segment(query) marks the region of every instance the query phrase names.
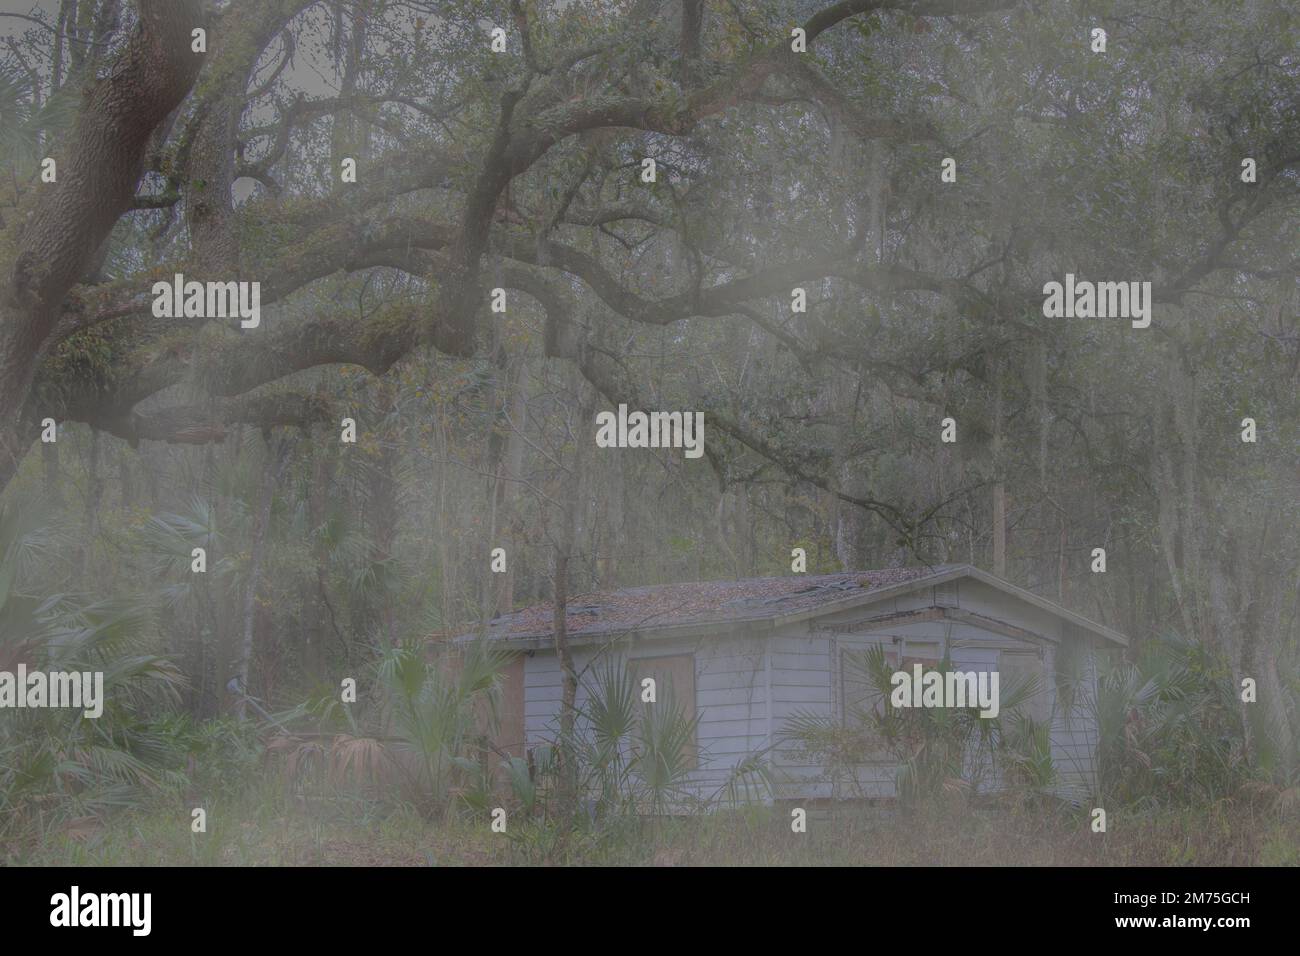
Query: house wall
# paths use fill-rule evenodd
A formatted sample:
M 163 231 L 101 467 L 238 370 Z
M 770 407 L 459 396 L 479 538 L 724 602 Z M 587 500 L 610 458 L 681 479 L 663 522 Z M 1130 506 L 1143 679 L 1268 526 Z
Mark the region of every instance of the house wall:
M 1096 717 L 1098 662 L 1093 648 L 1086 638 L 1079 637 L 1081 658 L 1078 667 L 1080 685 L 1067 706 L 1066 695 L 1059 695 L 1051 729 L 1052 756 L 1060 779 L 1061 793 L 1076 799 L 1098 792 L 1097 767 L 1097 752 L 1099 733 Z M 1049 659 L 1049 666 L 1056 670 L 1054 657 Z
M 833 718 L 835 711 L 832 677 L 832 640 L 828 636 L 809 634 L 805 625 L 783 629 L 772 637 L 772 717 L 776 744 L 772 756 L 776 798 L 781 799 L 830 797 L 834 791 L 831 781 L 826 779 L 825 769 L 782 735 L 792 721 L 802 717 Z
M 658 640 L 640 641 L 630 647 L 605 648 L 594 665 L 595 652 L 587 647 L 574 649 L 575 666 L 581 672 L 587 668 L 579 683 L 578 704 L 580 712 L 587 701 L 600 667 L 609 662 L 624 668 L 629 657 L 693 655 L 695 659 L 698 767 L 688 775 L 688 788 L 703 798 L 718 792 L 740 760 L 766 746 L 769 735 L 767 637 L 754 638 L 731 637 L 688 641 Z M 530 748 L 556 740 L 562 697 L 562 675 L 556 654 L 540 651 L 525 658 L 525 732 Z
M 780 741 L 789 721 L 805 715 L 844 722 L 842 652 L 858 651 L 877 643 L 911 657 L 942 657 L 945 647 L 954 663 L 973 670 L 1002 668 L 1002 682 L 1009 682 L 1011 665 L 1038 671 L 1040 692 L 1026 707 L 1033 718 L 1050 721 L 1049 738 L 1059 780 L 1057 791 L 1074 798 L 1096 791 L 1095 756 L 1098 736 L 1095 718 L 1096 668 L 1087 639 L 1058 617 L 974 580 L 960 580 L 790 626 L 773 636 L 773 715 L 775 736 Z M 895 796 L 895 765 L 878 761 L 836 777 L 794 743 L 784 739 L 774 750 L 774 767 L 781 782 L 778 798 L 850 798 Z M 1054 640 L 1023 640 L 960 621 L 938 620 L 856 630 L 849 626 L 864 619 L 936 606 L 957 607 Z M 1080 642 L 1082 682 L 1068 712 L 1057 692 L 1055 677 L 1056 642 L 1063 639 Z M 995 789 L 1000 783 L 990 769 L 979 780 L 983 790 Z M 843 627 L 833 632 L 824 629 L 837 624 Z
M 1096 720 L 1097 664 L 1091 636 L 1053 614 L 1019 601 L 984 583 L 967 578 L 958 581 L 960 603 L 963 608 L 995 618 L 1056 639 L 1057 643 L 1048 647 L 1045 664 L 1048 681 L 1052 687 L 1054 709 L 1050 733 L 1052 755 L 1060 780 L 1059 789 L 1062 794 L 1074 798 L 1097 792 L 1096 767 L 1096 751 L 1099 738 Z M 1079 658 L 1077 666 L 1079 686 L 1069 703 L 1056 690 L 1056 656 L 1061 642 L 1071 642 Z
M 776 737 L 801 715 L 830 720 L 841 726 L 846 718 L 843 697 L 845 652 L 856 654 L 876 644 L 903 657 L 942 658 L 946 639 L 952 661 L 968 670 L 989 670 L 997 666 L 999 649 L 1022 649 L 1023 644 L 959 623 L 933 621 L 892 627 L 886 630 L 835 634 L 790 630 L 774 639 L 778 650 L 773 659 L 773 694 Z M 800 797 L 845 799 L 895 797 L 896 765 L 882 761 L 865 764 L 851 774 L 834 778 L 814 754 L 807 753 L 794 741 L 782 738 L 774 753 L 774 763 L 782 783 L 777 795 L 780 799 Z
M 815 619 L 812 624 L 802 623 L 786 627 L 773 636 L 772 713 L 777 744 L 772 756 L 778 799 L 868 796 L 893 796 L 894 767 L 875 765 L 860 768 L 856 780 L 832 779 L 817 759 L 781 734 L 799 717 L 842 720 L 839 686 L 838 646 L 841 639 L 851 641 L 851 635 L 830 634 L 812 629 L 822 625 L 843 624 L 856 619 L 930 607 L 933 603 L 933 589 L 927 589 Z M 882 634 L 869 632 L 857 636 L 856 646 L 881 640 Z M 921 624 L 891 629 L 890 636 L 927 626 Z
M 1041 693 L 1029 712 L 1038 719 L 1049 719 L 1052 753 L 1063 793 L 1078 797 L 1096 790 L 1094 767 L 1097 733 L 1092 706 L 1096 691 L 1096 665 L 1091 654 L 1083 653 L 1084 682 L 1070 712 L 1064 712 L 1055 684 L 1056 641 L 1066 638 L 1087 648 L 1089 638 L 1058 617 L 974 580 L 960 580 L 771 630 L 756 626 L 754 635 L 690 640 L 641 640 L 629 647 L 604 648 L 599 658 L 624 667 L 629 656 L 694 655 L 697 694 L 699 766 L 689 777 L 690 788 L 702 798 L 716 794 L 741 759 L 770 747 L 777 799 L 894 797 L 896 767 L 882 762 L 861 767 L 850 777 L 832 779 L 825 768 L 780 733 L 800 715 L 843 721 L 841 660 L 843 652 L 882 643 L 908 656 L 941 657 L 945 646 L 955 663 L 977 670 L 1010 664 L 1039 669 Z M 538 651 L 524 658 L 524 725 L 529 748 L 551 742 L 556 738 L 563 686 L 558 660 L 552 651 Z M 826 631 L 828 625 L 846 625 L 887 614 L 936 607 L 959 607 L 1053 640 L 1021 639 L 945 618 L 872 629 Z M 585 705 L 596 670 L 591 648 L 574 648 L 575 664 L 581 673 L 578 707 Z M 987 790 L 998 786 L 991 774 L 981 785 Z

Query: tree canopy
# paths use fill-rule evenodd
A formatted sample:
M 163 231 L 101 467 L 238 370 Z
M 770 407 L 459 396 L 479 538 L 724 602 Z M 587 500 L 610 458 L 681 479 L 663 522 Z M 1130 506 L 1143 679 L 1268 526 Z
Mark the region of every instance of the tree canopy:
M 1172 622 L 1253 661 L 1256 635 L 1294 633 L 1295 610 L 1279 580 L 1294 583 L 1297 335 L 1295 321 L 1300 144 L 1295 11 L 1279 0 L 1207 2 L 988 0 L 421 2 L 417 0 L 61 0 L 3 20 L 4 281 L 0 310 L 0 483 L 10 484 L 49 418 L 130 442 L 209 446 L 252 429 L 330 440 L 366 393 L 375 404 L 367 427 L 390 466 L 410 450 L 379 427 L 393 416 L 419 430 L 421 401 L 450 399 L 466 416 L 435 426 L 485 439 L 461 464 L 497 480 L 483 507 L 508 504 L 500 482 L 522 483 L 551 502 L 574 467 L 553 456 L 587 434 L 596 407 L 703 410 L 708 436 L 689 505 L 717 518 L 713 560 L 729 571 L 781 568 L 791 545 L 814 542 L 824 562 L 852 567 L 901 559 L 982 561 L 1064 598 L 1071 588 L 1112 622 L 1143 633 Z M 1147 329 L 1120 319 L 1045 318 L 1044 285 L 1068 274 L 1092 281 L 1150 282 L 1155 316 Z M 194 282 L 260 282 L 261 320 L 155 315 L 153 285 L 179 274 Z M 595 569 L 637 542 L 577 518 Z M 1122 555 L 1120 581 L 1085 573 L 1094 546 Z M 604 514 L 611 499 L 605 484 L 574 507 Z M 1258 423 L 1259 442 L 1240 442 L 1243 418 Z M 959 440 L 939 441 L 947 417 Z

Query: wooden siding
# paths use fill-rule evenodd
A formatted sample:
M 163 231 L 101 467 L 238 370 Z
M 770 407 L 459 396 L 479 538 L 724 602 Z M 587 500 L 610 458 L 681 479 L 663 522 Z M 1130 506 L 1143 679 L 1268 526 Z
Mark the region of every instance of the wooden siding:
M 1028 706 L 1031 717 L 1050 721 L 1049 734 L 1060 794 L 1076 798 L 1094 791 L 1097 730 L 1090 706 L 1095 696 L 1095 667 L 1090 666 L 1084 690 L 1068 714 L 1058 707 L 1054 665 L 1055 644 L 1064 639 L 1087 640 L 1055 615 L 1024 603 L 981 582 L 963 579 L 867 606 L 830 615 L 774 636 L 773 716 L 778 740 L 786 721 L 799 713 L 844 721 L 841 651 L 879 645 L 908 657 L 937 657 L 946 645 L 953 662 L 979 668 L 1007 663 L 1006 682 L 1014 671 L 1037 671 L 1041 689 Z M 782 783 L 777 794 L 784 798 L 895 797 L 895 766 L 884 762 L 872 763 L 837 778 L 791 744 L 781 744 L 774 753 L 774 769 Z M 925 613 L 933 607 L 953 607 L 1010 626 L 1007 631 L 1028 633 L 1016 636 Z M 853 625 L 896 614 L 905 617 L 914 613 L 913 623 L 885 625 L 863 623 L 857 632 Z M 982 789 L 995 789 L 1000 783 L 990 770 L 980 780 Z
M 1084 661 L 1081 685 L 1069 709 L 1065 709 L 1065 701 L 1058 697 L 1050 733 L 1052 757 L 1060 779 L 1060 791 L 1065 795 L 1078 800 L 1099 790 L 1096 775 L 1096 753 L 1099 737 L 1095 716 L 1097 685 L 1097 672 L 1095 655 L 1088 653 Z M 1054 663 L 1049 659 L 1049 670 L 1054 673 Z
M 630 646 L 604 648 L 600 657 L 625 668 L 629 657 L 694 655 L 698 725 L 699 767 L 690 774 L 690 785 L 700 797 L 715 794 L 742 758 L 768 748 L 778 799 L 894 797 L 896 767 L 884 762 L 867 765 L 838 780 L 781 734 L 790 720 L 803 715 L 843 721 L 842 652 L 882 644 L 907 658 L 939 658 L 946 648 L 954 662 L 976 670 L 1005 665 L 1004 685 L 1018 672 L 1038 672 L 1041 690 L 1030 706 L 1031 717 L 1050 720 L 1051 747 L 1063 794 L 1078 798 L 1096 791 L 1095 764 L 1097 729 L 1091 712 L 1096 690 L 1095 658 L 1089 657 L 1083 689 L 1068 714 L 1059 705 L 1054 664 L 1057 647 L 1062 640 L 1092 640 L 1060 617 L 975 580 L 961 579 L 769 631 L 758 624 L 753 635 L 668 640 L 640 639 Z M 561 699 L 561 674 L 554 652 L 540 650 L 524 658 L 524 728 L 530 748 L 555 740 Z M 585 673 L 578 691 L 580 709 L 600 665 L 591 666 L 593 648 L 575 648 L 575 666 Z M 908 623 L 862 624 L 895 613 Z M 998 785 L 991 773 L 980 784 L 985 791 Z
M 579 684 L 578 705 L 581 710 L 602 666 L 626 667 L 629 658 L 694 655 L 695 665 L 698 765 L 688 776 L 688 785 L 698 796 L 710 796 L 722 786 L 739 761 L 768 745 L 766 638 L 752 639 L 701 640 L 688 643 L 643 641 L 632 647 L 607 648 L 600 656 L 600 662 L 590 667 L 594 651 L 582 648 L 574 650 L 575 665 L 580 672 L 588 668 Z M 537 652 L 525 660 L 525 715 L 528 744 L 532 748 L 555 740 L 562 696 L 562 679 L 557 657 L 552 653 Z

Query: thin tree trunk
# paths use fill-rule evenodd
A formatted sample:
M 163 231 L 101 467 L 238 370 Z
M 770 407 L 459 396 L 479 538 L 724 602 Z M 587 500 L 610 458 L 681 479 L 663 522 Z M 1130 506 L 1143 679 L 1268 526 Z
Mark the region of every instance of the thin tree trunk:
M 45 492 L 52 507 L 61 508 L 63 504 L 62 483 L 62 477 L 57 443 L 42 443 L 42 457 L 44 472 Z
M 1006 577 L 1006 492 L 1002 469 L 1002 434 L 1003 400 L 1000 363 L 993 361 L 992 366 L 994 381 L 992 460 L 994 479 L 992 491 L 992 559 L 994 573 L 1001 577 Z
M 215 588 L 215 646 L 211 714 L 218 715 L 234 705 L 226 699 L 227 680 L 234 675 L 238 621 L 238 609 L 220 588 Z M 213 527 L 222 535 L 223 523 L 234 511 L 232 496 L 223 489 L 223 483 L 219 481 L 215 446 L 209 444 L 205 456 L 206 483 L 213 496 Z M 236 469 L 244 447 L 245 428 L 241 426 L 234 429 L 229 445 L 227 461 L 232 470 Z M 226 544 L 233 544 L 233 536 L 223 535 Z
M 576 763 L 573 752 L 576 706 L 577 674 L 568 641 L 567 626 L 568 571 L 569 555 L 563 546 L 556 548 L 553 578 L 553 624 L 555 644 L 563 678 L 560 724 L 561 742 L 559 753 L 560 767 L 560 811 L 562 816 L 568 816 L 573 812 L 576 799 Z
M 132 452 L 124 446 L 120 451 L 118 460 L 120 485 L 121 485 L 120 498 L 120 503 L 123 508 L 130 508 L 134 506 L 135 500 L 135 484 L 132 466 Z
M 52 56 L 50 85 L 51 95 L 61 87 L 63 79 L 64 49 L 65 32 L 71 23 L 76 0 L 61 0 L 56 23 L 54 46 Z
M 624 526 L 626 505 L 626 480 L 625 469 L 626 459 L 622 457 L 613 457 L 607 471 L 610 486 L 603 498 L 605 509 L 604 524 L 602 530 L 605 543 L 599 567 L 599 587 L 606 590 L 618 587 L 619 559 L 622 530 Z
M 327 596 L 325 592 L 328 569 L 329 550 L 328 541 L 320 531 L 327 518 L 330 489 L 339 459 L 339 442 L 328 440 L 328 434 L 314 456 L 311 486 L 308 495 L 308 519 L 312 537 L 312 570 L 302 585 L 304 665 L 308 673 L 314 678 L 321 678 L 323 674 L 327 636 L 329 610 L 326 605 Z
M 291 441 L 282 437 L 273 450 L 268 441 L 252 537 L 250 562 L 243 603 L 242 636 L 236 667 L 236 673 L 240 692 L 235 705 L 235 716 L 242 720 L 246 714 L 246 699 L 251 690 L 249 678 L 253 650 L 257 591 L 260 584 L 275 488 L 286 466 Z
M 100 504 L 102 499 L 103 481 L 100 471 L 100 436 L 97 430 L 91 429 L 87 468 L 87 493 L 86 491 L 82 543 L 77 553 L 76 572 L 76 586 L 83 586 L 90 566 L 92 549 L 98 533 Z
M 555 644 L 563 679 L 560 726 L 561 736 L 561 812 L 567 815 L 573 811 L 577 796 L 577 767 L 573 757 L 578 677 L 568 641 L 567 626 L 567 608 L 570 563 L 582 507 L 583 473 L 589 436 L 583 426 L 592 420 L 594 412 L 594 397 L 574 370 L 569 369 L 571 384 L 584 395 L 579 403 L 577 437 L 572 465 L 564 481 L 565 489 L 555 544 L 553 587 L 553 624 Z
M 497 601 L 497 613 L 507 614 L 514 610 L 520 544 L 523 540 L 523 519 L 519 512 L 519 501 L 524 458 L 527 409 L 526 386 L 528 375 L 525 363 L 520 360 L 511 377 L 511 394 L 509 400 L 510 417 L 502 474 L 499 478 L 500 519 L 505 523 L 505 539 L 508 550 L 508 560 Z

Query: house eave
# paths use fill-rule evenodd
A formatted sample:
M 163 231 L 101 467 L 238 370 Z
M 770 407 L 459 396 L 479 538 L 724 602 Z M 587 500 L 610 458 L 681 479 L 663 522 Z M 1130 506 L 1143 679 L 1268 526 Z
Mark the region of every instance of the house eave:
M 570 647 L 584 647 L 594 645 L 633 644 L 645 640 L 688 640 L 692 638 L 727 636 L 741 634 L 752 635 L 766 633 L 778 625 L 773 617 L 750 617 L 707 622 L 622 629 L 588 630 L 570 634 L 568 642 Z M 494 636 L 489 629 L 488 638 L 494 646 L 507 650 L 525 651 L 554 650 L 554 632 L 540 632 Z M 479 638 L 477 634 L 466 634 L 452 640 L 456 645 L 470 643 Z

